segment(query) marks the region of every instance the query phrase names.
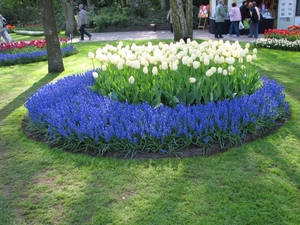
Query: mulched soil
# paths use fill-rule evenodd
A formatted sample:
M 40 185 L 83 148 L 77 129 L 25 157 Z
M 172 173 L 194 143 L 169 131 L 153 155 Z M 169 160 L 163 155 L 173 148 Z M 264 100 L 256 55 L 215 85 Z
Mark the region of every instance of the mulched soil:
M 153 152 L 145 153 L 139 152 L 135 153 L 132 157 L 128 156 L 125 158 L 126 154 L 116 151 L 104 156 L 118 159 L 149 159 L 170 158 L 186 158 L 202 156 L 204 155 L 204 152 L 206 152 L 205 156 L 211 156 L 215 154 L 219 154 L 225 152 L 231 148 L 235 146 L 228 142 L 226 142 L 224 148 L 220 148 L 219 144 L 214 144 L 210 146 L 206 149 L 191 146 L 188 148 L 170 154 L 161 152 L 157 153 L 151 153 Z M 282 126 L 289 120 L 291 116 L 291 111 L 285 120 L 278 120 L 273 127 L 265 131 L 257 136 L 253 136 L 252 134 L 247 135 L 244 140 L 242 144 L 252 142 L 258 139 L 262 139 L 278 130 Z M 27 129 L 27 125 L 28 121 L 24 118 L 22 122 L 22 130 L 25 135 L 30 139 L 47 144 L 47 137 L 43 134 Z M 95 154 L 93 150 L 88 150 L 85 154 L 95 157 L 100 157 Z M 57 146 L 48 146 L 51 148 L 60 148 Z M 70 149 L 69 152 L 73 152 Z M 68 151 L 67 149 L 63 151 Z

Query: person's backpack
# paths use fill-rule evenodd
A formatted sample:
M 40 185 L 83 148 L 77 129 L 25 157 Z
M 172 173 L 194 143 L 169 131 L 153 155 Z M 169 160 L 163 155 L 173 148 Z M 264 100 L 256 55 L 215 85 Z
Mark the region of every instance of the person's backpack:
M 3 23 L 3 27 L 6 27 L 7 26 L 7 22 L 5 18 L 2 18 Z

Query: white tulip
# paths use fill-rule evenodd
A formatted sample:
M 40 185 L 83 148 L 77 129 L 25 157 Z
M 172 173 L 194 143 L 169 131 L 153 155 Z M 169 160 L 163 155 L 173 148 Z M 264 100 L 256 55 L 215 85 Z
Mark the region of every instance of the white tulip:
M 88 56 L 90 59 L 94 59 L 95 56 L 93 52 L 89 52 L 88 55 Z
M 143 69 L 143 73 L 146 74 L 148 73 L 148 67 L 145 66 Z
M 208 66 L 210 62 L 209 58 L 205 58 L 204 61 L 204 65 L 207 66 Z
M 221 67 L 218 67 L 218 71 L 217 69 L 218 73 L 218 74 L 222 74 L 223 70 Z
M 95 79 L 98 78 L 98 73 L 97 72 L 93 72 L 92 74 Z
M 228 75 L 228 72 L 225 68 L 223 71 L 223 75 L 226 76 Z
M 130 76 L 128 80 L 129 82 L 129 83 L 133 84 L 135 81 L 134 77 L 132 76 Z
M 101 66 L 102 71 L 106 71 L 107 69 L 106 65 L 105 64 Z
M 155 77 L 158 73 L 158 70 L 156 66 L 155 65 L 152 69 L 152 73 Z
M 198 61 L 194 61 L 193 63 L 193 67 L 194 69 L 198 69 L 200 66 L 200 62 Z
M 247 62 L 252 62 L 252 56 L 251 55 L 247 55 L 247 59 L 246 57 Z
M 190 83 L 195 83 L 196 81 L 197 80 L 193 77 L 190 77 L 189 79 Z
M 162 62 L 162 66 L 161 64 L 162 70 L 167 70 L 168 69 L 168 65 L 167 62 Z

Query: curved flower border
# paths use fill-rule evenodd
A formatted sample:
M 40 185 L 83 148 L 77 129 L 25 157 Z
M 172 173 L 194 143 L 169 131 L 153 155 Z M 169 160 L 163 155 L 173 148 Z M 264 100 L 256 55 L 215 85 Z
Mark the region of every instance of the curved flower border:
M 289 105 L 286 101 L 283 92 L 283 86 L 278 85 L 276 81 L 262 78 L 263 86 L 252 94 L 230 100 L 212 102 L 206 105 L 188 106 L 180 104 L 174 108 L 163 106 L 157 108 L 145 103 L 135 105 L 124 102 L 113 101 L 108 97 L 104 97 L 92 91 L 90 87 L 95 81 L 90 70 L 83 74 L 69 76 L 59 80 L 55 83 L 44 86 L 30 97 L 25 105 L 28 111 L 29 124 L 37 130 L 46 132 L 51 142 L 74 151 L 85 151 L 93 149 L 95 154 L 102 155 L 112 151 L 169 152 L 173 152 L 191 145 L 191 144 L 202 147 L 217 142 L 222 146 L 225 140 L 240 142 L 249 132 L 254 134 L 275 124 L 275 120 L 285 116 L 289 109 Z

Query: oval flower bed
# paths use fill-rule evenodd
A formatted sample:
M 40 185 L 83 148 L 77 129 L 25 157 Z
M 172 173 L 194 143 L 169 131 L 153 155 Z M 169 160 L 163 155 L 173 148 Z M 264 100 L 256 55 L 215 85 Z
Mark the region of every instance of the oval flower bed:
M 241 143 L 248 134 L 258 135 L 275 125 L 277 119 L 285 118 L 289 109 L 283 93 L 283 87 L 278 85 L 276 81 L 265 78 L 259 79 L 261 85 L 252 93 L 241 96 L 235 95 L 230 99 L 211 101 L 205 104 L 188 104 L 180 103 L 169 106 L 165 104 L 151 104 L 142 101 L 138 103 L 119 100 L 110 94 L 106 96 L 93 90 L 95 86 L 102 88 L 97 78 L 107 74 L 99 69 L 97 76 L 94 71 L 88 71 L 84 74 L 69 76 L 43 87 L 29 98 L 25 105 L 28 110 L 28 128 L 44 133 L 48 138 L 48 143 L 75 152 L 84 152 L 102 156 L 114 154 L 116 152 L 128 156 L 133 156 L 136 152 L 174 154 L 192 146 L 200 147 L 203 154 L 207 153 L 207 147 L 217 143 L 222 148 L 229 144 L 235 145 Z M 210 80 L 214 76 L 226 76 L 230 79 L 234 79 L 233 71 L 231 75 L 209 73 L 203 76 Z M 199 77 L 190 80 L 188 74 L 187 79 L 191 84 L 196 85 Z M 128 79 L 127 84 L 133 84 L 131 75 Z M 219 62 L 220 66 L 224 64 Z

